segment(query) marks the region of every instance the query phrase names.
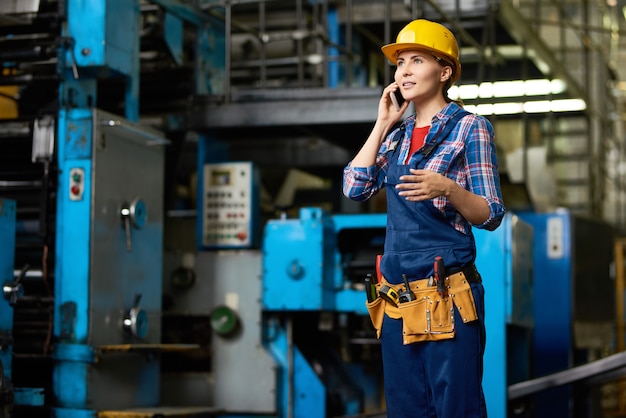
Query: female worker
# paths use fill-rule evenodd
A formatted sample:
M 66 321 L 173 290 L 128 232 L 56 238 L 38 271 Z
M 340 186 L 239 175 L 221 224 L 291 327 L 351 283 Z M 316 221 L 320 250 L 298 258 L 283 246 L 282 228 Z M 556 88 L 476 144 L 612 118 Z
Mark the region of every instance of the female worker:
M 487 416 L 482 388 L 483 358 L 485 342 L 483 290 L 480 276 L 474 266 L 476 250 L 471 227 L 493 230 L 498 227 L 505 212 L 500 188 L 493 129 L 487 119 L 468 112 L 448 97 L 447 91 L 460 75 L 459 51 L 455 37 L 445 26 L 420 18 L 411 22 L 399 32 L 396 42 L 382 47 L 383 54 L 397 66 L 393 83 L 385 87 L 379 103 L 377 119 L 369 136 L 354 158 L 344 169 L 344 194 L 354 200 L 365 201 L 385 187 L 387 198 L 387 225 L 384 253 L 380 259 L 377 289 L 381 296 L 367 306 L 381 340 L 387 413 L 390 418 L 410 417 L 467 418 Z M 408 107 L 412 102 L 416 111 L 396 129 L 391 131 Z M 406 102 L 395 109 L 391 95 L 399 91 Z

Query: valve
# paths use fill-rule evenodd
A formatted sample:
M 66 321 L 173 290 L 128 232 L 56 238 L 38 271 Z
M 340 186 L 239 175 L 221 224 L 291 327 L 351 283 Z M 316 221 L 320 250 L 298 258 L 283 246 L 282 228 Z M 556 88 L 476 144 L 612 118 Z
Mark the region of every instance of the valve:
M 21 269 L 20 273 L 16 279 L 12 282 L 5 282 L 3 286 L 3 294 L 4 298 L 8 301 L 11 306 L 15 306 L 19 298 L 23 297 L 24 293 L 23 286 L 21 282 L 27 271 L 31 267 L 27 264 Z
M 146 312 L 142 309 L 138 307 L 142 296 L 139 292 L 134 298 L 133 307 L 128 310 L 123 321 L 123 328 L 126 334 L 134 337 L 142 339 L 146 337 L 148 329 L 148 320 Z

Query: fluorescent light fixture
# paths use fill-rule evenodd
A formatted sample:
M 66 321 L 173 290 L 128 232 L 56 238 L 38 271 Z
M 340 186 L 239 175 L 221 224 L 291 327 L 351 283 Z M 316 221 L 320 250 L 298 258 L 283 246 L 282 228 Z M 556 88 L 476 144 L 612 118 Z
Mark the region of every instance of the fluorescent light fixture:
M 494 106 L 493 111 L 495 115 L 516 114 L 524 112 L 524 103 L 495 103 Z
M 489 103 L 474 105 L 465 105 L 464 108 L 473 113 L 481 115 L 507 115 L 525 113 L 571 112 L 576 111 L 582 111 L 586 109 L 586 105 L 584 101 L 580 99 L 561 99 L 559 100 L 546 100 L 519 102 L 497 103 Z
M 475 99 L 479 97 L 479 86 L 474 84 L 467 85 L 453 86 L 450 88 L 448 93 L 450 98 L 457 99 L 460 97 L 465 100 L 470 99 Z M 458 96 L 455 98 L 452 96 L 454 95 Z M 457 89 L 454 88 L 457 87 Z
M 532 101 L 524 103 L 523 108 L 526 113 L 547 113 L 552 111 L 551 101 L 547 100 L 543 100 L 541 101 Z
M 563 80 L 533 79 L 529 80 L 518 80 L 491 82 L 486 82 L 479 84 L 468 84 L 450 87 L 447 95 L 454 100 L 469 100 L 499 98 L 530 98 L 534 96 L 546 96 L 559 94 L 565 92 L 567 86 Z M 586 103 L 580 99 L 557 99 L 555 100 L 523 100 L 518 102 L 486 103 L 465 106 L 466 109 L 474 113 L 484 115 L 500 115 L 526 113 L 537 113 L 560 112 L 582 111 L 586 109 Z
M 468 84 L 457 86 L 452 86 L 448 92 L 449 97 L 453 99 L 471 100 L 481 98 L 498 98 L 548 95 L 564 93 L 566 86 L 564 81 L 557 79 L 553 80 L 543 79 L 532 79 L 530 80 L 519 80 L 488 82 L 484 82 L 479 85 L 473 84 Z
M 560 100 L 552 100 L 552 111 L 555 112 L 582 111 L 586 109 L 586 104 L 584 100 L 580 99 L 564 99 Z

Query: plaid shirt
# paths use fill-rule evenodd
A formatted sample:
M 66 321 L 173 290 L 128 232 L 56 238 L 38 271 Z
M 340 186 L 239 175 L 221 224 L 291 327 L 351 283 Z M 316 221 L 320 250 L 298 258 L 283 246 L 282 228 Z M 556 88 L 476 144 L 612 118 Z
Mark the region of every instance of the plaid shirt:
M 470 114 L 460 120 L 450 134 L 439 146 L 427 162 L 424 168 L 444 175 L 472 193 L 482 196 L 489 203 L 490 213 L 489 218 L 482 224 L 473 226 L 481 229 L 494 230 L 499 226 L 505 213 L 500 187 L 493 127 L 487 119 L 481 116 Z M 380 147 L 375 165 L 366 168 L 352 167 L 348 164 L 344 169 L 343 193 L 352 200 L 365 201 L 377 193 L 384 187 L 387 168 L 393 151 L 390 147 L 398 133 L 404 129 L 395 151 L 400 153 L 396 163 L 401 164 L 406 161 L 410 147 L 411 135 L 415 122 L 415 115 L 412 115 L 398 128 L 389 134 Z M 439 209 L 454 228 L 466 234 L 470 232 L 471 226 L 449 202 L 447 198 L 440 196 L 433 200 L 434 205 Z M 437 132 L 441 130 L 449 118 L 461 108 L 455 103 L 450 103 L 433 117 L 431 127 L 425 139 L 425 145 L 432 144 Z M 415 165 L 416 152 L 409 161 L 409 165 Z

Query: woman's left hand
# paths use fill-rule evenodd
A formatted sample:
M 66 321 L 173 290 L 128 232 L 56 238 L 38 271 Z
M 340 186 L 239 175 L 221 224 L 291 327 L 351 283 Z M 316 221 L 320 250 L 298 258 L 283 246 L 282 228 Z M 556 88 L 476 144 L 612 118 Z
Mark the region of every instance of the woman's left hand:
M 420 201 L 433 199 L 437 197 L 449 195 L 450 188 L 453 181 L 438 173 L 428 170 L 410 169 L 411 174 L 400 176 L 401 183 L 396 185 L 396 189 L 400 190 L 399 195 L 404 197 L 409 201 Z

